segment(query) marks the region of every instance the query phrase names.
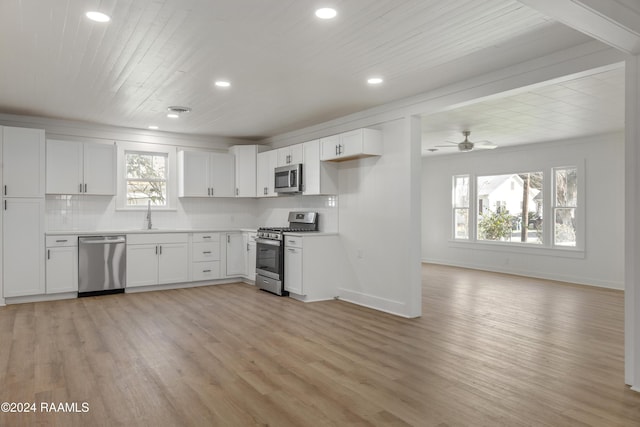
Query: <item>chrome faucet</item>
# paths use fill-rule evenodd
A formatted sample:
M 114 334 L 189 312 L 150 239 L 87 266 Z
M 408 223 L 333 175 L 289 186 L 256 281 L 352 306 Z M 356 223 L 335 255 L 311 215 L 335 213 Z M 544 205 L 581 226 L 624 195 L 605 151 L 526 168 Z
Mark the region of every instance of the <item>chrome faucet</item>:
M 147 228 L 149 230 L 153 229 L 152 228 L 151 209 L 151 200 L 149 200 L 148 203 L 148 208 L 146 216 Z

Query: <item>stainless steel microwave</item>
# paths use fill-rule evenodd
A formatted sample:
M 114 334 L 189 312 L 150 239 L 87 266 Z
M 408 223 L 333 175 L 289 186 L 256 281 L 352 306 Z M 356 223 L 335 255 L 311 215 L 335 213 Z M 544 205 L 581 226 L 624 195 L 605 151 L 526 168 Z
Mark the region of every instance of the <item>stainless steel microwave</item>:
M 275 193 L 298 193 L 302 192 L 302 164 L 293 164 L 275 168 Z

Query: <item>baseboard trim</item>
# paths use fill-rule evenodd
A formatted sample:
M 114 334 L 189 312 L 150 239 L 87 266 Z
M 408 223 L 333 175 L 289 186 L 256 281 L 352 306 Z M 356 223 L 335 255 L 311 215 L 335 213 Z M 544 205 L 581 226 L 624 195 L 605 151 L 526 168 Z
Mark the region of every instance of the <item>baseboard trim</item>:
M 412 317 L 403 312 L 407 309 L 407 304 L 399 301 L 396 301 L 344 288 L 338 288 L 338 299 L 347 302 L 373 309 L 405 318 L 412 318 Z

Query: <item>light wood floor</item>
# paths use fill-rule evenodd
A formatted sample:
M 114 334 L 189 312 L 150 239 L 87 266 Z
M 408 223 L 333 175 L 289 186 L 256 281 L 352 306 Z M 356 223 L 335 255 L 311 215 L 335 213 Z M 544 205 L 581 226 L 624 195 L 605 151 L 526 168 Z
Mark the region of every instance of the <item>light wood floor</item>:
M 248 285 L 238 284 L 0 307 L 0 402 L 89 402 L 89 413 L 57 414 L 0 414 L 1 426 L 37 425 L 262 426 L 370 426 L 640 426 L 640 394 L 628 390 L 623 381 L 623 292 L 432 265 L 424 265 L 423 318 L 403 319 L 339 301 L 305 304 L 263 293 Z

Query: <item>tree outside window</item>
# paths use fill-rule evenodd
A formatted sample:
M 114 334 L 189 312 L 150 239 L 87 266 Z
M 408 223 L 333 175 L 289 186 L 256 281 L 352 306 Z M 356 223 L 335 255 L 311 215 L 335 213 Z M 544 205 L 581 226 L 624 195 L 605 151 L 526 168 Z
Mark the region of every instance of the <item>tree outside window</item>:
M 572 167 L 566 168 L 554 168 L 554 187 L 555 193 L 553 210 L 554 222 L 554 245 L 576 247 L 576 213 L 578 200 L 578 189 L 577 168 Z
M 168 155 L 164 153 L 130 152 L 125 152 L 126 162 L 127 206 L 146 206 L 150 200 L 153 206 L 167 206 L 167 165 Z

